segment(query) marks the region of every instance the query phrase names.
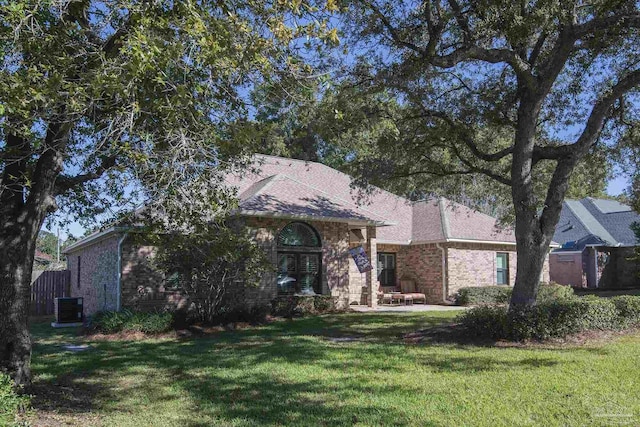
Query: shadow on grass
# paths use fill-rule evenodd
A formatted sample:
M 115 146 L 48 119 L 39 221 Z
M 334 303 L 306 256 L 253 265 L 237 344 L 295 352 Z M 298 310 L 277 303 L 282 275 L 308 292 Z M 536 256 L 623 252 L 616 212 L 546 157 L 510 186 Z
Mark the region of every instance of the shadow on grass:
M 379 379 L 387 375 L 415 373 L 416 364 L 435 372 L 476 372 L 510 369 L 533 369 L 553 366 L 560 362 L 548 357 L 534 357 L 512 361 L 505 361 L 478 354 L 470 347 L 468 357 L 453 357 L 426 346 L 419 356 L 406 363 L 408 346 L 402 337 L 408 332 L 425 329 L 451 322 L 451 315 L 425 314 L 358 314 L 324 316 L 275 322 L 266 326 L 185 340 L 172 339 L 133 341 L 111 341 L 91 342 L 88 350 L 76 353 L 65 351 L 60 343 L 82 340 L 71 331 L 62 333 L 35 325 L 34 369 L 38 375 L 34 385 L 35 398 L 33 404 L 36 410 L 53 411 L 70 414 L 123 412 L 134 413 L 139 410 L 137 401 L 129 396 L 144 396 L 145 401 L 160 402 L 187 398 L 196 407 L 177 415 L 182 426 L 210 425 L 212 418 L 222 424 L 235 423 L 245 425 L 349 425 L 365 420 L 370 425 L 401 425 L 412 424 L 401 405 L 390 407 L 376 406 L 363 397 L 370 395 L 399 396 L 426 391 L 409 384 L 395 384 Z

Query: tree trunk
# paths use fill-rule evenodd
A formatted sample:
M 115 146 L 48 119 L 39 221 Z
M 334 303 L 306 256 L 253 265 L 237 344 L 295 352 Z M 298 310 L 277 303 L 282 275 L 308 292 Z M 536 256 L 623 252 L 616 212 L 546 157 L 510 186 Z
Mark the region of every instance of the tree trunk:
M 548 228 L 543 231 L 540 225 L 532 178 L 532 170 L 534 166 L 533 156 L 537 118 L 541 107 L 542 98 L 533 95 L 524 88 L 520 88 L 522 96 L 518 112 L 518 124 L 516 132 L 511 172 L 512 182 L 511 188 L 516 220 L 515 228 L 517 256 L 517 268 L 515 285 L 513 290 L 509 312 L 534 305 L 536 300 L 540 279 L 551 238 Z
M 17 385 L 29 385 L 31 377 L 30 367 L 31 349 L 31 341 L 28 328 L 28 318 L 30 305 L 31 283 L 31 278 L 37 235 L 45 215 L 41 215 L 39 219 L 35 217 L 36 223 L 32 222 L 32 218 L 21 224 L 13 218 L 4 217 L 0 232 L 0 369 L 9 373 Z
M 516 238 L 517 242 L 517 265 L 516 280 L 511 299 L 510 308 L 511 311 L 524 307 L 528 307 L 535 304 L 541 277 L 549 248 L 550 239 L 543 237 L 541 242 L 536 242 L 530 235 L 524 238 Z
M 43 145 L 49 148 L 42 153 L 33 167 L 29 167 L 29 160 L 33 155 L 30 144 L 27 140 L 11 134 L 7 135 L 7 152 L 14 157 L 5 167 L 0 184 L 0 270 L 0 370 L 10 373 L 16 385 L 28 385 L 31 380 L 30 364 L 31 354 L 31 342 L 28 326 L 31 286 L 31 277 L 37 237 L 47 214 L 55 209 L 55 182 L 62 169 L 63 152 L 68 135 L 68 128 L 60 125 L 50 125 Z

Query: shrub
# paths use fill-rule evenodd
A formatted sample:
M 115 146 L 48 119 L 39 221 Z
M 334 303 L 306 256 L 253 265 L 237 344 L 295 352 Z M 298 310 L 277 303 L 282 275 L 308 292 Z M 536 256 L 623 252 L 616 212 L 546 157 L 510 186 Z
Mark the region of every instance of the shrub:
M 506 304 L 510 300 L 513 288 L 504 286 L 485 286 L 481 287 L 471 287 L 461 288 L 456 295 L 455 299 L 456 305 L 471 305 L 494 304 Z M 537 299 L 538 303 L 555 300 L 571 298 L 575 296 L 574 292 L 572 287 L 553 283 L 541 283 L 539 290 Z
M 547 301 L 566 299 L 576 297 L 573 289 L 571 286 L 563 285 L 551 282 L 552 283 L 541 283 L 538 294 L 537 298 L 537 302 L 539 303 Z
M 497 339 L 507 339 L 519 341 L 529 339 L 538 339 L 542 340 L 555 337 L 561 337 L 587 330 L 613 330 L 640 324 L 640 297 L 628 296 L 609 299 L 590 296 L 581 298 L 576 297 L 570 298 L 561 297 L 554 300 L 549 300 L 513 313 L 507 313 L 506 306 L 483 306 L 474 308 L 464 313 L 458 318 L 463 327 L 471 334 Z
M 233 308 L 226 306 L 221 307 L 217 316 L 211 321 L 215 324 L 225 324 L 241 322 L 245 322 L 253 324 L 261 324 L 266 323 L 267 316 L 270 312 L 270 307 L 266 305 L 256 305 L 252 307 L 240 306 Z
M 302 316 L 310 314 L 321 314 L 335 311 L 336 307 L 335 297 L 327 295 L 306 296 L 292 295 L 279 297 L 272 301 L 272 313 L 278 316 L 289 317 Z
M 209 221 L 190 223 L 191 232 L 165 235 L 158 238 L 158 249 L 154 262 L 160 270 L 166 272 L 167 281 L 184 296 L 188 298 L 191 304 L 191 315 L 195 320 L 207 323 L 216 323 L 230 313 L 238 310 L 235 303 L 240 298 L 242 289 L 257 286 L 266 272 L 274 268 L 268 260 L 264 250 L 252 237 L 248 229 L 232 221 L 225 221 L 214 222 Z
M 467 287 L 459 289 L 455 298 L 456 305 L 470 305 L 493 304 L 498 304 L 507 303 L 511 296 L 512 288 L 504 286 L 484 286 L 482 287 Z
M 29 406 L 30 400 L 29 396 L 19 394 L 14 390 L 13 382 L 9 376 L 3 373 L 0 373 L 0 426 L 7 426 L 18 425 L 17 420 L 19 413 L 24 412 Z
M 480 306 L 469 310 L 458 317 L 458 320 L 462 325 L 471 335 L 497 339 L 506 337 L 507 317 L 507 309 L 503 306 Z
M 615 306 L 622 321 L 623 326 L 634 326 L 640 324 L 640 297 L 627 295 L 619 296 L 611 298 L 611 300 Z
M 600 330 L 615 329 L 621 328 L 624 322 L 613 301 L 607 298 L 602 298 L 595 296 L 586 296 L 578 300 L 585 305 L 584 309 L 583 324 L 584 329 Z
M 115 311 L 105 311 L 97 313 L 92 320 L 92 325 L 95 330 L 108 334 L 122 332 L 142 332 L 146 334 L 156 334 L 166 332 L 172 329 L 174 321 L 173 313 L 169 312 L 136 312 L 128 310 L 123 310 L 119 312 Z

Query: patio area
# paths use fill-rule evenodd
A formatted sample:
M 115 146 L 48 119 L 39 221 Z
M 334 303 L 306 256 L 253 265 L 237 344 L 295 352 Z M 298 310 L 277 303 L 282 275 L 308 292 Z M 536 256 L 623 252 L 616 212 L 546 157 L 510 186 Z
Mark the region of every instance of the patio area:
M 350 306 L 351 310 L 364 313 L 379 312 L 419 312 L 442 311 L 451 311 L 468 309 L 470 307 L 447 305 L 415 304 L 405 305 L 384 305 L 380 304 L 377 308 L 374 308 L 362 305 L 355 306 Z

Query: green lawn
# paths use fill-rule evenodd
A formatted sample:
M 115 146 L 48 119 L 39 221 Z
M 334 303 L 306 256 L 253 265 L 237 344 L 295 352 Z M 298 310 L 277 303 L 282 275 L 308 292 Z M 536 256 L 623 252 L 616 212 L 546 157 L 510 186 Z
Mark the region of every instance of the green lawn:
M 451 344 L 406 344 L 400 334 L 450 321 L 456 312 L 402 314 L 345 314 L 275 322 L 267 326 L 185 340 L 163 339 L 136 341 L 84 342 L 71 331 L 54 330 L 42 323 L 33 325 L 35 343 L 33 359 L 37 395 L 32 422 L 37 425 L 196 426 L 314 425 L 327 426 L 356 425 L 481 426 L 518 425 L 640 425 L 640 334 L 579 348 L 506 348 Z M 85 343 L 90 349 L 82 352 L 64 351 L 60 343 Z

